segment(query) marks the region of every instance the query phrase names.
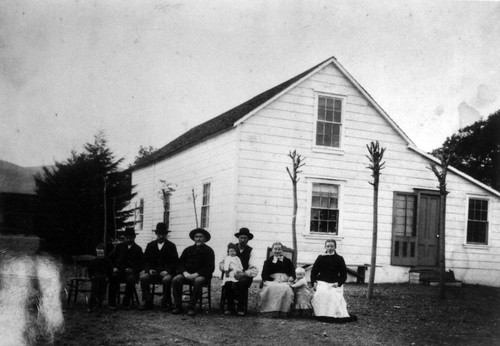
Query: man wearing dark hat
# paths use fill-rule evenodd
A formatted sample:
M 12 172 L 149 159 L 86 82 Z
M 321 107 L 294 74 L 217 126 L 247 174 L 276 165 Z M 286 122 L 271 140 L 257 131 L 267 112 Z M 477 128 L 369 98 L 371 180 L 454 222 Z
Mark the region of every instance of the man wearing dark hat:
M 161 303 L 162 309 L 167 311 L 171 309 L 172 305 L 171 298 L 171 285 L 173 277 L 175 273 L 175 268 L 178 258 L 178 253 L 175 244 L 167 239 L 168 230 L 165 223 L 161 222 L 156 225 L 155 232 L 157 239 L 147 244 L 144 254 L 144 269 L 140 276 L 143 305 L 140 309 L 145 310 L 153 309 L 153 297 L 151 293 L 151 284 L 158 283 L 162 283 L 163 287 L 163 295 Z
M 254 278 L 258 273 L 258 269 L 256 265 L 253 252 L 251 247 L 247 245 L 249 240 L 252 240 L 254 236 L 250 233 L 249 229 L 244 227 L 239 230 L 239 232 L 234 234 L 238 239 L 237 249 L 236 252 L 242 263 L 243 268 L 243 272 L 237 272 L 234 277 L 238 280 L 237 284 L 238 290 L 238 299 L 237 314 L 240 316 L 245 316 L 245 306 L 248 299 L 248 290 L 252 283 Z M 221 267 L 221 271 L 223 271 L 223 267 Z
M 177 265 L 176 270 L 179 274 L 174 277 L 172 285 L 175 307 L 172 314 L 180 314 L 182 311 L 182 290 L 184 284 L 192 284 L 193 288 L 188 307 L 188 315 L 194 315 L 196 302 L 200 299 L 202 292 L 202 285 L 212 278 L 212 274 L 215 269 L 215 254 L 211 247 L 208 246 L 204 243 L 209 241 L 211 237 L 209 232 L 202 228 L 198 228 L 191 231 L 189 235 L 194 242 L 194 245 L 188 247 L 182 252 Z
M 127 227 L 124 232 L 125 241 L 117 245 L 111 252 L 109 256 L 113 264 L 113 273 L 110 279 L 108 298 L 108 302 L 110 309 L 116 309 L 116 295 L 119 288 L 119 285 L 122 281 L 126 283 L 125 295 L 123 301 L 123 307 L 129 307 L 135 284 L 138 282 L 139 274 L 143 268 L 143 255 L 142 248 L 135 243 L 136 231 L 131 227 Z

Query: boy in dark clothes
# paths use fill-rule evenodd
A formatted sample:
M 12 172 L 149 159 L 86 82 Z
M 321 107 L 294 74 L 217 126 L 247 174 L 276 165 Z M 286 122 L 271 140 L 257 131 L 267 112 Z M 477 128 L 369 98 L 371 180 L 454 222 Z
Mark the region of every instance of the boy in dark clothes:
M 105 256 L 104 243 L 99 243 L 96 248 L 96 258 L 89 264 L 88 271 L 89 278 L 91 279 L 91 289 L 87 312 L 91 312 L 97 301 L 98 311 L 101 311 L 103 301 L 105 296 L 109 278 L 112 274 L 113 267 L 110 259 Z

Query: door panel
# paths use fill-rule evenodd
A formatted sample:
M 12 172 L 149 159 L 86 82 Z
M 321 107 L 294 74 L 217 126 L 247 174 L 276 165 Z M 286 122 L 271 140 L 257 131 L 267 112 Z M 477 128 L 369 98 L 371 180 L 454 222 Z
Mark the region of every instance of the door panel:
M 417 230 L 418 247 L 417 251 L 418 257 L 417 261 L 419 266 L 437 266 L 438 252 L 438 245 L 439 217 L 440 197 L 437 195 L 429 195 L 421 194 L 419 197 L 418 209 Z

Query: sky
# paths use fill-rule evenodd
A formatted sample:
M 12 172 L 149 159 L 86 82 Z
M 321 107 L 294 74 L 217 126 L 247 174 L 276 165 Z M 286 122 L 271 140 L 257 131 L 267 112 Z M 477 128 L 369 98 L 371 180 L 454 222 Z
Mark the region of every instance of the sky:
M 161 147 L 191 128 L 310 68 L 333 55 L 415 143 L 419 148 L 428 151 L 440 146 L 446 138 L 458 130 L 500 109 L 500 2 L 458 1 L 247 1 L 177 1 L 8 0 L 0 2 L 0 159 L 24 166 L 50 165 L 68 159 L 72 150 L 80 151 L 102 130 L 115 157 L 125 157 L 124 166 L 132 162 L 141 146 Z

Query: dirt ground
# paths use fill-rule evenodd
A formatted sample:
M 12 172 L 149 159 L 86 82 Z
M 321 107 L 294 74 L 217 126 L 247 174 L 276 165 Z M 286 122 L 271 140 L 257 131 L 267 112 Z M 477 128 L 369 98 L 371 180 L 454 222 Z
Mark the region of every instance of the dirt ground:
M 311 318 L 298 318 L 278 319 L 259 316 L 255 309 L 255 299 L 258 289 L 255 282 L 251 289 L 249 301 L 249 313 L 246 317 L 226 316 L 219 312 L 220 286 L 218 279 L 213 279 L 212 290 L 212 311 L 205 310 L 192 317 L 162 312 L 158 309 L 144 312 L 135 309 L 112 311 L 106 309 L 101 315 L 86 312 L 83 300 L 65 310 L 65 332 L 56 338 L 55 345 L 192 345 L 200 344 L 215 345 L 229 344 L 248 345 L 478 345 L 500 345 L 500 289 L 480 286 L 448 287 L 446 300 L 437 299 L 438 288 L 420 285 L 399 284 L 386 284 L 376 285 L 373 298 L 370 302 L 365 298 L 367 286 L 358 284 L 345 284 L 345 294 L 349 312 L 358 316 L 359 321 L 342 324 L 321 323 Z

